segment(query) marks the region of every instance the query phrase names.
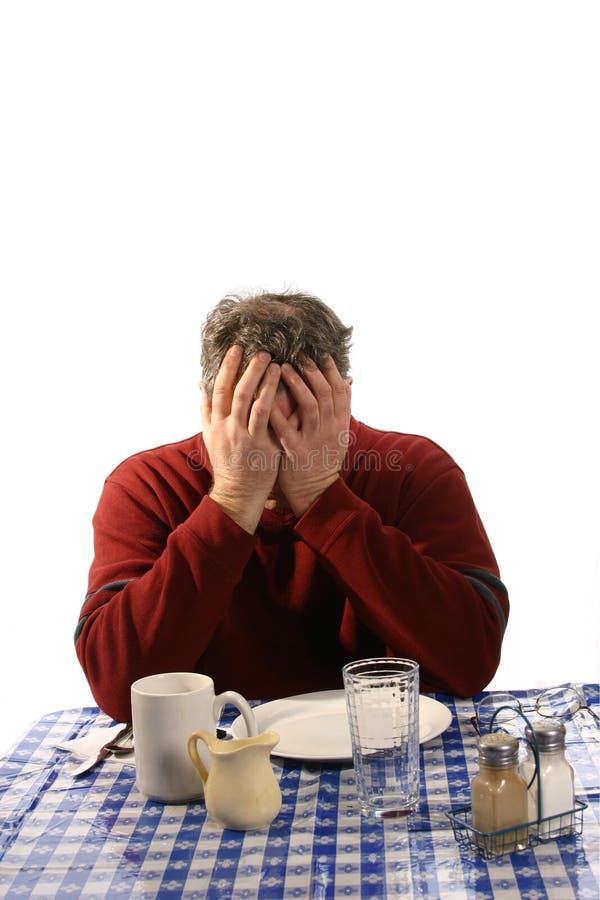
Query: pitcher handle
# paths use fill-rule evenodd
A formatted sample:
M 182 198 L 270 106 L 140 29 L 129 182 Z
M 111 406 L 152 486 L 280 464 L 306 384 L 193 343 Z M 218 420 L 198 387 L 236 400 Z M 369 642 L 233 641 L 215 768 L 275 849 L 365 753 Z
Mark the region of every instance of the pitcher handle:
M 197 740 L 202 740 L 208 747 L 215 738 L 205 730 L 198 729 L 189 736 L 187 745 L 190 758 L 199 772 L 203 782 L 206 783 L 208 776 L 208 772 L 198 753 L 197 744 Z
M 234 705 L 242 715 L 246 726 L 247 732 L 249 737 L 253 737 L 258 734 L 258 730 L 256 720 L 253 712 L 248 703 L 242 695 L 234 691 L 226 691 L 214 697 L 212 710 L 215 721 L 218 722 L 223 708 L 227 703 Z

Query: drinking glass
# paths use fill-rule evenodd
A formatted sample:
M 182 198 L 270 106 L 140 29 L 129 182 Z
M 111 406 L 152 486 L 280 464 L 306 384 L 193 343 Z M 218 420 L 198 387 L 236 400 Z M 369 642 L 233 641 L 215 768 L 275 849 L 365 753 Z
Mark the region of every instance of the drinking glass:
M 344 666 L 343 674 L 357 788 L 361 809 L 367 817 L 391 817 L 408 815 L 417 809 L 419 796 L 419 665 L 412 660 L 396 658 L 376 658 L 355 661 Z

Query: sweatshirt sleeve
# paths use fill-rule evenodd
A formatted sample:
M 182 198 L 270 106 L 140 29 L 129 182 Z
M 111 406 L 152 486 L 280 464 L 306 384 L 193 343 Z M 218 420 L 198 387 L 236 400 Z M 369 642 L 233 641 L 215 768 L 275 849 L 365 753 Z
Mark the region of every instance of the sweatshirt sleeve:
M 253 550 L 255 540 L 222 512 L 209 496 L 204 496 L 185 521 L 172 529 L 147 498 L 134 495 L 117 481 L 109 479 L 106 483 L 94 518 L 94 561 L 90 571 L 89 592 L 84 603 L 75 635 L 77 654 L 99 707 L 119 721 L 130 719 L 130 684 L 139 677 L 157 671 L 192 671 L 229 606 L 233 591 Z
M 350 645 L 358 622 L 367 627 L 392 654 L 418 660 L 425 690 L 437 690 L 468 697 L 487 686 L 499 664 L 501 644 L 509 608 L 506 590 L 499 578 L 497 564 L 462 472 L 454 465 L 428 484 L 393 524 L 384 524 L 377 511 L 339 479 L 310 507 L 296 525 L 296 531 L 333 574 L 347 595 L 347 609 L 342 625 L 341 641 Z

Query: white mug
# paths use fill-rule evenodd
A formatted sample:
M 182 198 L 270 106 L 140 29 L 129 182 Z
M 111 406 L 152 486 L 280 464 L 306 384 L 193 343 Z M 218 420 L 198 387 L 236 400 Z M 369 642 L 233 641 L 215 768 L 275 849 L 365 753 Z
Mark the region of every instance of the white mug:
M 214 733 L 223 705 L 232 703 L 241 712 L 250 736 L 258 734 L 253 712 L 244 698 L 236 692 L 227 691 L 215 696 L 213 679 L 203 674 L 182 672 L 151 675 L 135 681 L 131 687 L 132 713 L 137 785 L 140 791 L 150 799 L 166 803 L 180 803 L 204 797 L 203 781 L 188 754 L 187 745 L 189 735 L 199 728 Z

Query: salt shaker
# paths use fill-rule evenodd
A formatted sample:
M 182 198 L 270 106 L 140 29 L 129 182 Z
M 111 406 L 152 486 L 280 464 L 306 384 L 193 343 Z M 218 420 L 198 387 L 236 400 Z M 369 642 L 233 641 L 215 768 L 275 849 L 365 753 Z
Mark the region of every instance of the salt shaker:
M 566 730 L 564 724 L 552 720 L 525 728 L 525 732 L 528 742 L 532 743 L 534 734 L 538 744 L 540 766 L 539 779 L 534 780 L 528 792 L 528 817 L 531 822 L 538 820 L 538 791 L 541 784 L 541 819 L 550 821 L 540 821 L 537 827 L 538 837 L 547 839 L 571 833 L 573 829 L 574 789 L 574 776 L 572 767 L 565 757 L 565 738 Z M 535 757 L 531 748 L 521 767 L 521 773 L 528 784 L 533 777 L 535 770 Z
M 527 821 L 527 785 L 518 770 L 519 742 L 514 736 L 499 732 L 483 735 L 478 739 L 479 773 L 471 781 L 471 816 L 475 842 L 489 853 L 497 855 L 526 847 L 528 838 Z M 489 835 L 501 831 L 505 833 Z

